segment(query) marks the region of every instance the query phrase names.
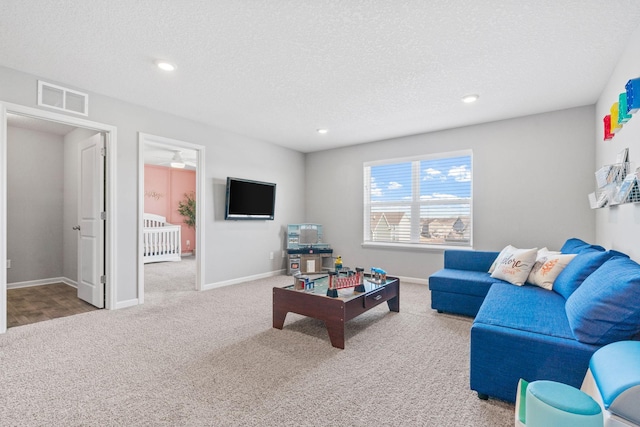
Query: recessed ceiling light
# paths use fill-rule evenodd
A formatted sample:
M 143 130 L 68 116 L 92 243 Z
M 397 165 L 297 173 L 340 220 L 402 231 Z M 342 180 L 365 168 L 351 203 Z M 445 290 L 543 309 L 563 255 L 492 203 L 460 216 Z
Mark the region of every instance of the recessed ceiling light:
M 173 71 L 177 68 L 175 64 L 169 62 L 164 60 L 156 60 L 155 63 L 159 68 L 165 71 Z
M 317 129 L 317 132 L 321 134 L 326 134 L 328 131 L 328 129 L 324 128 L 321 128 Z
M 475 94 L 470 94 L 462 97 L 462 101 L 465 103 L 472 103 L 478 100 L 479 99 L 479 95 Z

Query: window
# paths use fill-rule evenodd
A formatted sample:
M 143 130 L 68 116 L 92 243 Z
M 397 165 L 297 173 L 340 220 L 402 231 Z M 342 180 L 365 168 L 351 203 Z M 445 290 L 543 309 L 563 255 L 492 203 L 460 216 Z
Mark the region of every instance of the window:
M 364 242 L 378 244 L 436 246 L 472 246 L 472 151 L 466 150 L 457 152 L 409 158 L 364 163 Z

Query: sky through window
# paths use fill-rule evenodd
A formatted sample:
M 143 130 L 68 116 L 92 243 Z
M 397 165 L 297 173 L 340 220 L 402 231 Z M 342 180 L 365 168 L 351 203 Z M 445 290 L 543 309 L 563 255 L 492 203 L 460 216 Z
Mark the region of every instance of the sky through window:
M 425 160 L 420 161 L 420 200 L 441 200 L 467 198 L 471 198 L 471 156 L 461 156 L 457 157 Z M 412 200 L 412 162 L 407 162 L 400 163 L 371 166 L 371 202 L 406 201 Z

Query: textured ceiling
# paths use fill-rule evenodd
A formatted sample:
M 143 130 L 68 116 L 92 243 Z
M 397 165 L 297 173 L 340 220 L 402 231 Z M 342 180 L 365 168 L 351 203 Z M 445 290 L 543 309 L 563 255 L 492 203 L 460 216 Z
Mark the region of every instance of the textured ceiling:
M 52 82 L 121 99 L 305 152 L 591 104 L 596 101 L 631 35 L 640 23 L 640 1 L 634 0 L 441 0 L 437 1 L 367 0 L 55 0 L 3 0 L 0 4 L 0 65 L 34 74 Z M 179 67 L 171 75 L 153 66 L 157 58 L 169 59 Z M 480 93 L 480 100 L 470 106 L 459 101 L 467 93 Z M 321 127 L 330 129 L 324 136 L 315 132 Z

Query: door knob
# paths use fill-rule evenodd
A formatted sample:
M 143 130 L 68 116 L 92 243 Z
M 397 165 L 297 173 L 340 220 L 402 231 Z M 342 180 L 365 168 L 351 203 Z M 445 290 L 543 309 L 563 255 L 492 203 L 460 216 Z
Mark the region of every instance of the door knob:
M 81 229 L 79 225 L 72 227 L 73 230 L 79 230 Z

